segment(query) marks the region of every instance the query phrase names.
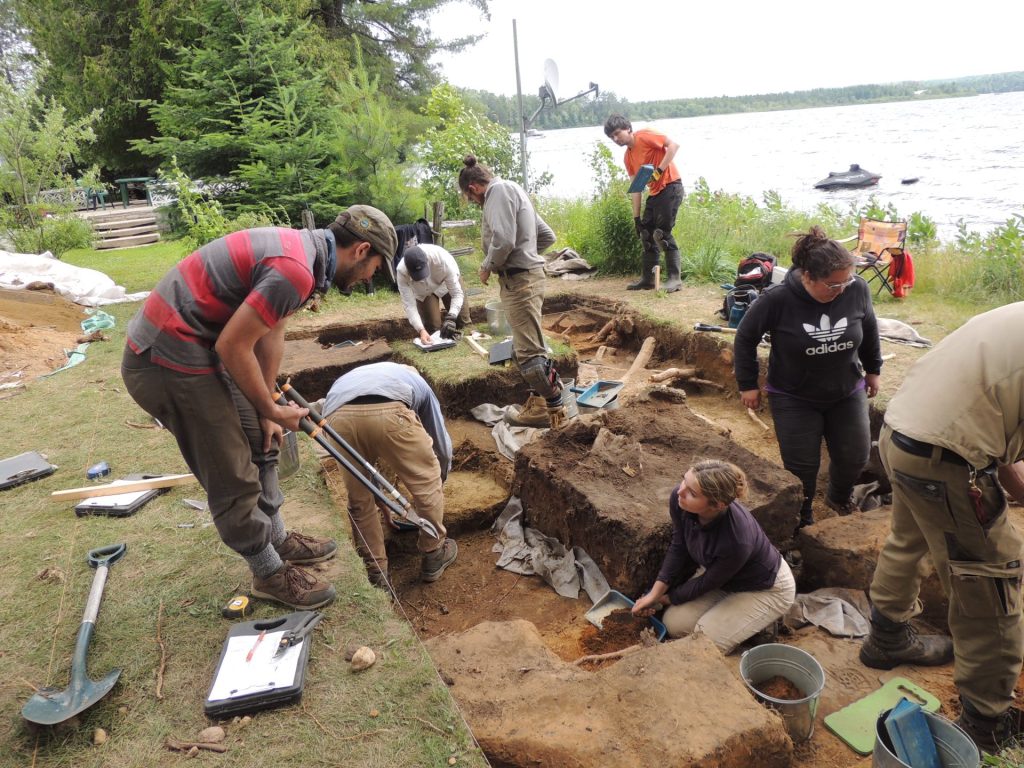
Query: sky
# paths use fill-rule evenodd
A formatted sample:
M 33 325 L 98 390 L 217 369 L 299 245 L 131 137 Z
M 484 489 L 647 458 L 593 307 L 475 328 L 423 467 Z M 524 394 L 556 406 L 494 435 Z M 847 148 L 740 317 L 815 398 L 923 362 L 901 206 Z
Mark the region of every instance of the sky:
M 559 73 L 557 95 L 560 100 L 586 89 L 591 82 L 630 101 L 751 94 L 903 81 L 936 79 L 1024 70 L 1024 3 L 1019 0 L 975 0 L 963 6 L 920 0 L 891 0 L 887 3 L 843 3 L 797 0 L 768 3 L 745 0 L 655 0 L 611 3 L 600 0 L 490 0 L 491 20 L 486 20 L 478 10 L 455 0 L 434 15 L 429 22 L 434 35 L 443 39 L 481 32 L 487 36 L 461 54 L 446 54 L 435 59 L 446 79 L 454 85 L 508 95 L 516 94 L 513 18 L 517 28 L 519 61 L 523 94 L 536 94 L 544 81 L 544 59 L 554 59 Z

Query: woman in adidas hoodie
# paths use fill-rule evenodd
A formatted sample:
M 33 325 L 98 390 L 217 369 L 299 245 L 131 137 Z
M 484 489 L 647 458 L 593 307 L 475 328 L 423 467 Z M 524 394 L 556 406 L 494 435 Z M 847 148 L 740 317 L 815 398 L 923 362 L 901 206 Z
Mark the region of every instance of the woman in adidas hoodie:
M 771 346 L 765 388 L 768 396 L 784 466 L 802 481 L 805 496 L 800 512 L 800 526 L 813 523 L 812 505 L 824 437 L 830 460 L 829 483 L 825 504 L 843 515 L 858 509 L 851 498 L 852 488 L 869 459 L 870 439 L 867 400 L 878 393 L 882 360 L 876 320 L 867 283 L 855 275 L 853 255 L 816 226 L 797 240 L 792 250 L 792 266 L 781 285 L 766 291 L 747 310 L 738 328 L 735 341 L 735 371 L 743 406 L 756 409 L 761 403 L 757 346 L 765 333 L 770 333 Z

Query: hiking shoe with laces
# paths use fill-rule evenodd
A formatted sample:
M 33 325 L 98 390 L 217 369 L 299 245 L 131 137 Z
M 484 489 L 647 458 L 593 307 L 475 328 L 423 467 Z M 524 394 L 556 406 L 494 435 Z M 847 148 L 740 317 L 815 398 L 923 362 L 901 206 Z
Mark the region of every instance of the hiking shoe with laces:
M 315 609 L 326 605 L 333 601 L 336 595 L 335 588 L 328 583 L 320 581 L 305 570 L 295 565 L 286 562 L 279 570 L 265 578 L 254 577 L 252 584 L 251 594 L 255 597 L 271 600 L 295 609 Z
M 322 539 L 305 535 L 291 530 L 282 543 L 274 547 L 282 560 L 295 564 L 311 564 L 327 560 L 333 557 L 337 550 L 337 543 L 332 539 Z
M 961 698 L 962 712 L 954 723 L 965 731 L 982 751 L 994 755 L 998 754 L 1000 750 L 1020 742 L 1022 730 L 1022 711 L 1011 706 L 1007 711 L 996 717 L 981 716 L 965 699 Z
M 423 555 L 420 575 L 421 581 L 430 583 L 438 580 L 449 565 L 455 561 L 458 553 L 457 543 L 452 539 L 446 537 L 441 547 L 434 551 Z
M 846 516 L 856 512 L 860 511 L 859 507 L 852 497 L 843 502 L 834 501 L 826 496 L 825 501 L 826 506 L 835 511 L 841 516 Z
M 537 395 L 531 394 L 524 405 L 516 411 L 511 410 L 504 416 L 504 421 L 513 426 L 523 426 L 545 428 L 550 427 L 550 420 L 548 408 L 545 399 Z

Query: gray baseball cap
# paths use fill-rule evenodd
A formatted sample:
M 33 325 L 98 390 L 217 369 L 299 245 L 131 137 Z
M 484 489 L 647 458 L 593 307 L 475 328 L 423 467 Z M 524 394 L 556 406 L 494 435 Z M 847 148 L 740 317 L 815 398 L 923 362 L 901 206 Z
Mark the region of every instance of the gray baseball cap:
M 369 243 L 375 253 L 381 255 L 392 283 L 397 282 L 394 258 L 397 252 L 398 240 L 394 226 L 386 214 L 372 206 L 358 204 L 352 206 L 337 216 L 336 223 L 359 239 Z

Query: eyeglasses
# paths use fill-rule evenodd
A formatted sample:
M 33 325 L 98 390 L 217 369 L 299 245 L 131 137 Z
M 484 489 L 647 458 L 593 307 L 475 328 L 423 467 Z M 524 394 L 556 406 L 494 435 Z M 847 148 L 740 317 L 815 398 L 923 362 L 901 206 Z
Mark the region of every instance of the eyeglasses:
M 843 282 L 835 283 L 822 283 L 827 290 L 831 291 L 839 291 L 851 285 L 855 280 L 855 276 L 852 276 Z

